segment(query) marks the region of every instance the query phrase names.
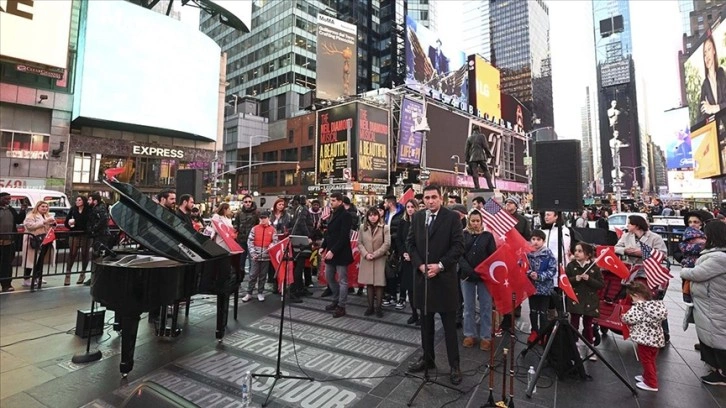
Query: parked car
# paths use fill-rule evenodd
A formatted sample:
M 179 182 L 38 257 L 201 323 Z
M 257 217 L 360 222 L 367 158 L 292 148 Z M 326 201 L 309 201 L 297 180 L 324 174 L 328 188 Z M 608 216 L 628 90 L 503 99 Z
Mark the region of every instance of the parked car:
M 66 195 L 62 192 L 51 190 L 21 188 L 8 188 L 1 191 L 10 193 L 11 197 L 10 205 L 19 213 L 24 202 L 27 206 L 27 211 L 33 210 L 38 201 L 46 201 L 49 205 L 49 211 L 55 218 L 57 222 L 57 230 L 62 231 L 66 230 L 64 225 L 65 219 L 69 213 L 71 208 L 71 203 Z
M 637 213 L 621 212 L 613 214 L 608 217 L 609 228 L 613 231 L 617 228 L 624 232 L 628 232 L 626 226 L 628 221 L 628 217 L 632 215 L 636 215 L 641 217 L 647 221 L 649 216 L 645 213 Z

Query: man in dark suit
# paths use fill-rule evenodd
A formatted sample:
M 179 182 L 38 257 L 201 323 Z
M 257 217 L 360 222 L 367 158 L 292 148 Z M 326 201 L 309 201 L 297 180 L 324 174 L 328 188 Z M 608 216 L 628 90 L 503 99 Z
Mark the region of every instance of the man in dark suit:
M 442 76 L 446 75 L 449 71 L 449 62 L 448 58 L 444 54 L 442 48 L 442 42 L 440 39 L 436 39 L 435 46 L 429 46 L 428 54 L 431 63 L 438 74 Z
M 348 265 L 353 262 L 353 256 L 350 244 L 350 238 L 352 223 L 352 216 L 344 209 L 342 193 L 335 192 L 330 195 L 330 205 L 333 210 L 321 247 L 324 251 L 323 256 L 325 263 L 325 272 L 327 281 L 332 292 L 333 302 L 324 309 L 333 312 L 333 317 L 338 318 L 346 315 L 345 309 L 348 292 Z M 336 272 L 338 276 L 336 281 Z
M 415 307 L 421 310 L 422 322 L 421 331 L 424 356 L 408 367 L 410 372 L 419 372 L 429 368 L 435 369 L 434 340 L 434 314 L 439 313 L 444 328 L 448 359 L 451 368 L 450 380 L 453 385 L 461 384 L 462 379 L 459 363 L 459 354 L 456 327 L 456 312 L 460 303 L 458 286 L 457 265 L 459 258 L 464 252 L 462 227 L 457 214 L 443 207 L 443 200 L 439 187 L 427 185 L 424 189 L 424 202 L 427 210 L 417 212 L 413 217 L 407 240 L 412 264 L 415 272 L 414 303 Z

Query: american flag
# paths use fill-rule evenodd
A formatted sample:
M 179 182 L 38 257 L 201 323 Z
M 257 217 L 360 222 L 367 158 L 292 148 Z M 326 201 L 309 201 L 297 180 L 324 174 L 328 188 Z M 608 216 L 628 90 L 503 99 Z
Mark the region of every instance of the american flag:
M 350 241 L 355 241 L 357 242 L 359 238 L 359 232 L 356 230 L 352 230 L 350 234 Z
M 484 223 L 497 237 L 502 237 L 517 224 L 517 219 L 508 214 L 497 202 L 490 198 L 485 204 L 483 213 Z
M 321 218 L 321 220 L 325 220 L 329 218 L 331 214 L 331 210 L 330 206 L 325 206 L 322 211 Z
M 644 261 L 643 262 L 643 266 L 646 274 L 646 278 L 648 285 L 651 289 L 662 285 L 666 285 L 672 277 L 667 269 L 660 264 L 664 260 L 664 255 L 661 251 L 653 249 L 645 244 L 641 243 L 641 249 Z

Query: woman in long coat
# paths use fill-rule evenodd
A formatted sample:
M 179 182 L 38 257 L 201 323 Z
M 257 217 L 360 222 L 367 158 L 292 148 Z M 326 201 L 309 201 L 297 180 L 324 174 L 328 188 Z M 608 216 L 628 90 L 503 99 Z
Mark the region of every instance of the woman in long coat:
M 383 313 L 381 308 L 383 293 L 386 283 L 385 270 L 388 251 L 391 245 L 391 239 L 389 227 L 383 224 L 379 213 L 377 207 L 371 207 L 366 214 L 366 220 L 360 233 L 358 243 L 358 247 L 360 254 L 360 261 L 358 283 L 367 285 L 368 307 L 363 315 L 368 316 L 374 314 L 374 293 L 375 295 L 375 312 L 378 317 L 382 317 Z
M 36 260 L 36 250 L 30 244 L 31 235 L 35 236 L 48 233 L 52 227 L 56 225 L 56 220 L 49 213 L 49 206 L 47 202 L 43 201 L 38 201 L 32 211 L 28 213 L 23 223 L 25 228 L 26 233 L 23 237 L 23 248 L 24 252 L 23 259 L 25 269 L 23 287 L 31 287 L 31 272 L 34 272 L 33 276 L 40 276 L 42 267 L 45 262 L 52 264 L 55 257 L 55 240 L 47 248 L 44 258 Z
M 400 274 L 401 282 L 400 299 L 404 299 L 408 298 L 412 313 L 411 316 L 407 321 L 408 325 L 420 322 L 417 310 L 414 305 L 413 286 L 414 275 L 410 257 L 406 242 L 410 228 L 412 216 L 418 209 L 418 203 L 416 199 L 411 199 L 406 202 L 404 214 L 399 225 L 398 232 L 396 236 L 397 246 L 401 252 Z

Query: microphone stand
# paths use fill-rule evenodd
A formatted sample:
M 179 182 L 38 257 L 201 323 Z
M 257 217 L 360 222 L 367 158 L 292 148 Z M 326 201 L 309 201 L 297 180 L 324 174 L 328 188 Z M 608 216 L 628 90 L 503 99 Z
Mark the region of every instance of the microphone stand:
M 496 331 L 495 326 L 493 323 L 491 333 L 492 344 L 490 352 L 490 358 L 488 367 L 489 383 L 489 395 L 487 401 L 481 408 L 496 408 L 497 406 L 493 396 L 494 378 L 493 373 L 494 375 L 493 367 L 494 369 L 494 357 L 496 349 L 495 347 L 496 341 Z M 492 313 L 492 322 L 496 321 L 495 320 L 496 313 L 494 310 Z
M 303 380 L 314 381 L 313 377 L 307 376 L 295 376 L 283 374 L 281 370 L 281 355 L 282 347 L 286 297 L 289 296 L 288 271 L 288 262 L 293 261 L 293 267 L 299 256 L 301 251 L 297 249 L 297 253 L 293 250 L 293 258 L 289 256 L 291 249 L 291 243 L 288 241 L 283 252 L 282 260 L 278 266 L 276 274 L 279 274 L 284 263 L 283 289 L 281 299 L 282 305 L 280 315 L 280 322 L 277 353 L 276 370 L 274 374 L 252 374 L 252 378 L 273 378 L 274 380 L 269 390 L 266 398 L 262 405 L 263 407 L 267 406 L 271 395 L 278 380 L 283 379 L 299 379 Z
M 411 406 L 419 393 L 427 384 L 434 384 L 462 393 L 464 392 L 450 385 L 438 381 L 430 378 L 429 373 L 429 356 L 422 342 L 422 346 L 424 353 L 424 374 L 421 376 L 407 372 L 405 375 L 409 377 L 418 378 L 421 382 L 417 389 L 407 403 L 407 406 Z M 427 269 L 429 258 L 429 229 L 431 226 L 424 222 L 425 230 L 425 240 L 424 273 L 424 307 L 422 319 L 422 332 L 426 333 L 434 328 L 427 327 L 428 303 L 428 296 L 429 278 Z M 430 219 L 430 211 L 426 210 L 426 218 Z
M 88 337 L 87 342 L 86 349 L 85 353 L 81 353 L 75 354 L 72 358 L 71 362 L 78 364 L 83 364 L 99 360 L 102 358 L 102 354 L 100 350 L 90 351 L 92 338 L 93 337 L 91 332 L 92 322 L 95 316 L 94 315 L 95 300 L 92 298 L 91 308 L 91 312 L 86 326 L 87 330 L 86 332 Z

